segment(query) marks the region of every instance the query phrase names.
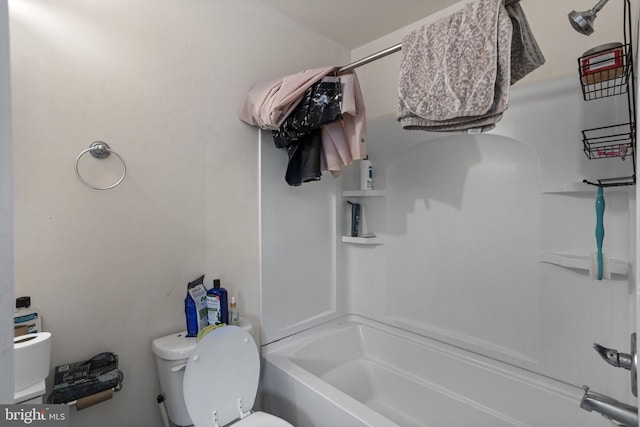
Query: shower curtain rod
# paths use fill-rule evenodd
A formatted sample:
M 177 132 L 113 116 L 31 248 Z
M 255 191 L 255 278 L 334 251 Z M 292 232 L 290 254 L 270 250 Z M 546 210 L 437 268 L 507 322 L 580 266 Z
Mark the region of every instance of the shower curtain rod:
M 359 67 L 382 58 L 399 51 L 402 49 L 402 44 L 400 43 L 390 47 L 349 64 L 342 67 L 337 70 L 336 74 L 340 75 Z M 504 5 L 507 6 L 520 1 L 521 0 L 504 0 Z
M 401 50 L 402 45 L 401 43 L 383 50 L 361 59 L 350 64 L 344 66 L 337 70 L 336 74 L 342 74 L 346 72 L 354 69 L 379 59 Z

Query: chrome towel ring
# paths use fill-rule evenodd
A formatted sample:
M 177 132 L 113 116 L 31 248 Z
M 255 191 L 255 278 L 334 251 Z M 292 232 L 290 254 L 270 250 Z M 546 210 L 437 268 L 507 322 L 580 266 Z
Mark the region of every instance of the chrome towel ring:
M 75 173 L 80 182 L 89 187 L 96 190 L 106 190 L 114 188 L 120 184 L 124 179 L 126 175 L 126 164 L 122 157 L 116 152 L 111 149 L 107 143 L 100 141 L 96 141 L 90 145 L 90 147 L 82 151 L 77 157 L 75 163 Z M 80 159 L 88 152 L 96 159 L 107 159 L 112 153 L 121 161 L 123 168 L 123 172 L 120 178 L 112 185 L 105 187 L 100 187 L 94 186 L 85 181 L 80 174 L 78 167 Z

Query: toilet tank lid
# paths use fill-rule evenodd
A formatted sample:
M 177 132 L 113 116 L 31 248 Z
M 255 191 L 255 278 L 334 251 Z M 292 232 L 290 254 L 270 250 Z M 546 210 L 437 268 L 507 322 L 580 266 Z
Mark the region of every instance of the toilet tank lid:
M 157 357 L 166 360 L 176 360 L 187 359 L 196 346 L 196 337 L 187 337 L 187 331 L 181 331 L 183 332 L 176 333 L 153 340 L 152 345 L 152 351 Z

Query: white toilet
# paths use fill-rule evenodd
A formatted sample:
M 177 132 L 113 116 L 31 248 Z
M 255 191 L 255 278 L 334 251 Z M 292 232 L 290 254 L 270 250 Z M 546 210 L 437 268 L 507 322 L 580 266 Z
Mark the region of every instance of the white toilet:
M 234 422 L 233 427 L 293 427 L 288 422 L 264 412 L 251 412 L 256 398 L 260 372 L 260 361 L 256 343 L 247 331 L 251 327 L 245 323 L 245 327 L 223 326 L 208 333 L 196 345 L 196 339 L 187 337 L 185 332 L 155 339 L 151 345 L 156 358 L 161 389 L 164 395 L 169 420 L 177 426 L 214 427 L 222 427 Z

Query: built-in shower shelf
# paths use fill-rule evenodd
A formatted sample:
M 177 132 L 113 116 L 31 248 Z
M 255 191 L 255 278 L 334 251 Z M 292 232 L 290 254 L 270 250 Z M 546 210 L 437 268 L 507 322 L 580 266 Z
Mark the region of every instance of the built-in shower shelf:
M 590 271 L 591 259 L 590 255 L 582 255 L 570 253 L 543 251 L 540 252 L 540 261 L 568 268 Z M 629 270 L 629 263 L 626 261 L 604 256 L 604 261 L 606 270 L 613 274 L 623 275 L 627 275 Z
M 386 196 L 386 190 L 344 190 L 342 193 L 343 197 L 382 197 Z
M 362 237 L 342 236 L 342 242 L 345 243 L 355 244 L 362 245 L 383 245 L 384 243 L 383 239 L 378 237 Z

